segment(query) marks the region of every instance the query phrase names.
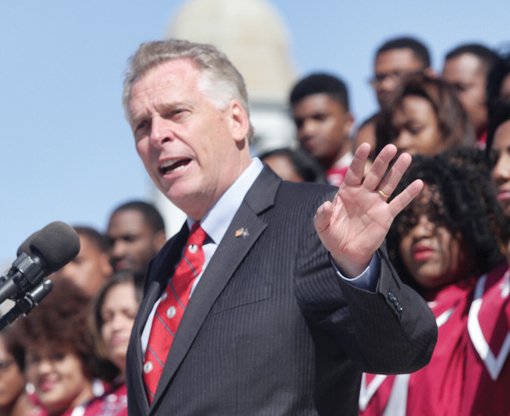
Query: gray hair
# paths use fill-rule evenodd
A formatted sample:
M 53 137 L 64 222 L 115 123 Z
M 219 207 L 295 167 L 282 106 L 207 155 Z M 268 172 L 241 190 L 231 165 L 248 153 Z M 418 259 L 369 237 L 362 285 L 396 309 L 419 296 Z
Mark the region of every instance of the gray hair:
M 242 76 L 225 54 L 212 45 L 191 42 L 186 40 L 174 39 L 155 41 L 142 43 L 129 61 L 123 84 L 123 104 L 125 112 L 129 120 L 129 112 L 128 107 L 133 84 L 149 70 L 165 62 L 180 59 L 188 59 L 200 70 L 201 74 L 198 88 L 216 105 L 220 108 L 226 108 L 232 99 L 238 100 L 249 116 L 248 94 L 244 80 Z M 250 122 L 250 129 L 248 135 L 250 141 L 254 133 Z

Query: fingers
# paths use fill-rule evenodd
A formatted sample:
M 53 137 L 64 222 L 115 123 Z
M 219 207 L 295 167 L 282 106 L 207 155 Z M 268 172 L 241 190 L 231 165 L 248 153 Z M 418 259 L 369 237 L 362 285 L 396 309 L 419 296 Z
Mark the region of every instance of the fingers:
M 384 175 L 382 179 L 379 183 L 377 187 L 379 193 L 387 196 L 386 199 L 392 194 L 398 185 L 404 174 L 410 165 L 412 161 L 412 159 L 410 155 L 406 153 L 402 153 L 397 159 L 389 171 Z
M 329 228 L 333 207 L 331 201 L 327 201 L 321 205 L 318 209 L 314 219 L 315 227 L 316 231 L 320 234 Z
M 362 183 L 364 175 L 365 165 L 367 161 L 368 157 L 370 153 L 370 145 L 366 143 L 363 143 L 359 145 L 354 154 L 353 159 L 345 176 L 344 181 L 345 186 L 358 186 Z
M 386 145 L 376 157 L 363 182 L 363 187 L 370 191 L 374 191 L 380 187 L 381 182 L 387 173 L 390 164 L 394 158 L 397 152 L 397 148 L 393 145 Z M 395 188 L 391 189 L 390 190 L 388 186 L 387 190 L 383 190 L 385 194 L 390 195 Z
M 388 205 L 389 205 L 393 217 L 397 216 L 422 190 L 424 185 L 422 179 L 417 179 L 406 187 L 401 193 L 394 197 Z
M 411 156 L 405 153 L 400 155 L 390 169 L 388 169 L 397 153 L 397 147 L 391 144 L 385 146 L 377 156 L 366 175 L 365 174 L 365 168 L 370 152 L 370 145 L 363 143 L 356 150 L 353 159 L 344 179 L 345 186 L 362 186 L 371 192 L 381 190 L 380 194 L 384 199 L 388 199 L 391 194 L 395 189 L 403 174 L 411 162 Z

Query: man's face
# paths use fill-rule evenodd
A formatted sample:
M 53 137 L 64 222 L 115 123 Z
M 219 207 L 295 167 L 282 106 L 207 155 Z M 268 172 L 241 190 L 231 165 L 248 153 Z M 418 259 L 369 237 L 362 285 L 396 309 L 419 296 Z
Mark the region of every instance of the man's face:
M 214 204 L 249 164 L 250 160 L 247 137 L 249 126 L 248 116 L 238 101 L 233 100 L 221 106 L 206 95 L 201 87 L 201 73 L 189 60 L 180 59 L 165 62 L 151 69 L 133 84 L 128 105 L 132 130 L 135 138 L 137 151 L 154 183 L 174 204 L 195 220 L 199 220 Z
M 112 268 L 109 261 L 109 256 L 107 252 L 102 251 L 85 236 L 80 234 L 80 251 L 76 257 L 64 267 L 55 273 L 55 277 L 60 277 L 68 279 L 72 281 L 90 296 L 94 296 L 112 273 Z
M 311 155 L 318 160 L 321 165 L 326 169 L 330 168 L 336 160 L 338 160 L 348 148 L 349 144 L 349 134 L 353 124 L 353 117 L 341 104 L 331 98 L 327 94 L 320 93 L 307 96 L 293 105 L 292 109 L 293 117 L 297 130 L 298 139 L 302 148 Z
M 384 107 L 388 104 L 389 100 L 401 81 L 404 77 L 424 70 L 423 65 L 416 57 L 413 51 L 407 48 L 400 48 L 382 52 L 375 58 L 374 76 L 371 82 L 376 94 L 380 107 Z
M 143 216 L 139 211 L 133 210 L 121 210 L 111 216 L 107 229 L 107 236 L 111 246 L 110 260 L 115 271 L 127 270 L 144 272 L 149 262 L 161 247 L 164 242 L 164 237 L 163 232 L 154 232 L 150 226 L 146 223 Z
M 467 53 L 447 60 L 444 65 L 443 72 L 443 76 L 446 81 L 453 85 L 464 108 L 468 114 L 478 136 L 485 131 L 487 125 L 486 86 L 486 70 L 479 58 L 472 54 Z

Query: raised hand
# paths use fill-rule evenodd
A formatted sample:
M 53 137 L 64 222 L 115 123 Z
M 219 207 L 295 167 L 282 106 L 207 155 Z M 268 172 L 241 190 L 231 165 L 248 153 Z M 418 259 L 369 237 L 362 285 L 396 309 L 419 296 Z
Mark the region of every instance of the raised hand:
M 400 154 L 394 163 L 390 166 L 398 151 L 394 145 L 386 145 L 377 156 L 372 165 L 365 174 L 365 168 L 370 150 L 370 146 L 364 143 L 357 148 L 352 162 L 341 186 L 333 201 L 327 201 L 319 207 L 315 219 L 315 227 L 320 239 L 331 255 L 333 259 L 347 277 L 354 277 L 360 274 L 369 263 L 374 253 L 381 245 L 394 219 L 421 191 L 424 183 L 420 180 L 416 180 L 388 203 L 388 199 L 394 191 L 411 162 L 411 156 L 406 153 Z

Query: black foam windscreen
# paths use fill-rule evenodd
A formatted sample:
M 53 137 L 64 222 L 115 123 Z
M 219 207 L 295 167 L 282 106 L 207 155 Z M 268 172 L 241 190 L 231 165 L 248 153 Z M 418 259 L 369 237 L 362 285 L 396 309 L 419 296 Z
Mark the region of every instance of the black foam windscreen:
M 34 233 L 23 242 L 18 249 L 18 253 L 23 252 L 29 255 L 34 255 L 39 256 L 44 263 L 45 274 L 49 274 L 59 269 L 72 260 L 78 253 L 80 249 L 80 243 L 79 236 L 73 228 L 65 223 L 60 221 L 56 221 L 47 225 L 39 231 Z

